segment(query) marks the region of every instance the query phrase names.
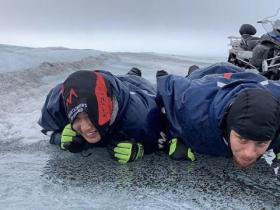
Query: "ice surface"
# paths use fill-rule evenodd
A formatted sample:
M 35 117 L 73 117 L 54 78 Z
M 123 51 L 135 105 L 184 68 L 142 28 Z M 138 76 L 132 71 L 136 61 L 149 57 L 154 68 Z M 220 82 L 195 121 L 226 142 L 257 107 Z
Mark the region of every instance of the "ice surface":
M 40 115 L 40 109 L 49 90 L 57 83 L 63 81 L 68 74 L 79 69 L 106 69 L 116 74 L 124 74 L 132 67 L 137 67 L 143 70 L 143 76 L 154 82 L 156 70 L 164 69 L 171 72 L 183 75 L 187 74 L 187 67 L 194 64 L 204 66 L 217 61 L 224 61 L 219 58 L 198 58 L 150 53 L 109 53 L 88 50 L 95 53 L 89 55 L 83 51 L 51 48 L 41 49 L 1 46 L 0 51 L 1 62 L 0 87 L 0 209 L 167 209 L 280 209 L 280 183 L 278 173 L 278 166 L 271 164 L 272 153 L 266 154 L 266 159 L 261 159 L 254 168 L 247 170 L 241 170 L 235 169 L 230 159 L 199 156 L 195 163 L 171 161 L 163 152 L 144 156 L 145 160 L 125 165 L 120 165 L 111 160 L 105 149 L 97 148 L 91 150 L 92 155 L 87 157 L 62 151 L 48 143 L 48 138 L 41 134 L 37 121 Z M 10 61 L 18 56 L 19 52 L 24 52 L 24 58 L 30 63 L 25 67 L 18 59 L 14 64 Z M 10 53 L 7 60 L 2 55 Z M 41 51 L 34 60 L 35 53 Z

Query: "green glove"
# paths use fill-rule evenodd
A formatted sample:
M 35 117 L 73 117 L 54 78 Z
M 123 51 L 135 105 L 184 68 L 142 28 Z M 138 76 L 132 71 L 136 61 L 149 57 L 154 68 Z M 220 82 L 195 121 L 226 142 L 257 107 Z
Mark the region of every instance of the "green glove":
M 67 145 L 67 144 L 72 142 L 74 137 L 78 135 L 77 134 L 71 127 L 71 124 L 69 124 L 65 126 L 62 132 L 61 139 L 60 148 L 64 150 L 66 150 L 65 145 Z
M 62 132 L 61 137 L 60 148 L 63 150 L 67 150 L 73 153 L 76 153 L 81 152 L 86 149 L 86 143 L 84 139 L 80 136 L 71 128 L 71 124 L 67 124 L 69 125 L 66 125 Z
M 277 160 L 279 160 L 280 162 L 280 153 L 279 151 L 276 155 Z
M 179 138 L 174 138 L 170 141 L 169 152 L 169 156 L 174 160 L 186 160 L 195 161 L 196 159 L 195 155 L 191 149 L 191 148 L 186 147 L 183 143 Z
M 113 149 L 113 155 L 117 160 L 120 164 L 123 164 L 137 160 L 142 158 L 144 153 L 144 148 L 142 144 L 140 143 L 122 142 L 118 143 L 117 143 L 115 147 Z
M 275 156 L 276 156 L 274 160 L 276 161 L 280 161 L 280 147 L 276 148 L 273 149 L 273 150 L 275 154 Z

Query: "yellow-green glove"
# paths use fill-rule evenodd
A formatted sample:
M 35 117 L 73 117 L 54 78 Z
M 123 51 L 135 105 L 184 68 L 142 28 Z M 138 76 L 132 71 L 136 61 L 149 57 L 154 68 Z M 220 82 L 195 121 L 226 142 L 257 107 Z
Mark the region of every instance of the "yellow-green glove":
M 140 143 L 122 142 L 120 142 L 116 144 L 116 145 L 113 149 L 113 155 L 116 160 L 121 164 L 123 164 L 137 160 L 142 158 L 144 153 L 144 148 L 142 144 Z
M 85 148 L 86 143 L 84 139 L 80 136 L 72 129 L 70 124 L 66 125 L 62 132 L 61 137 L 60 148 L 63 150 L 68 150 L 73 153 L 77 153 L 83 151 Z
M 176 160 L 186 160 L 195 161 L 196 159 L 195 155 L 191 149 L 191 148 L 186 147 L 183 143 L 179 138 L 173 138 L 170 142 L 169 151 L 169 155 L 171 159 Z
M 276 156 L 274 160 L 276 161 L 280 161 L 280 147 L 276 148 L 273 149 L 273 150 L 275 154 L 275 156 Z

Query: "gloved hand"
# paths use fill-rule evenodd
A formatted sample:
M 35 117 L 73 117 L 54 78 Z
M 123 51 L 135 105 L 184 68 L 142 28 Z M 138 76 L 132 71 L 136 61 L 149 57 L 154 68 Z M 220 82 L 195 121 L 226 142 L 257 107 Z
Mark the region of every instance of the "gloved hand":
M 142 158 L 144 153 L 144 148 L 142 144 L 140 143 L 129 142 L 123 141 L 125 142 L 120 142 L 115 145 L 115 147 L 113 147 L 113 152 L 112 154 L 115 159 L 121 164 L 123 164 L 137 160 Z
M 280 147 L 276 148 L 273 149 L 273 150 L 275 154 L 276 157 L 275 157 L 274 161 L 280 161 Z
M 196 159 L 195 154 L 192 152 L 191 148 L 186 147 L 183 143 L 179 138 L 174 138 L 170 141 L 169 150 L 169 155 L 171 159 L 176 160 L 186 160 L 195 161 Z
M 67 125 L 66 125 L 62 132 L 61 137 L 60 148 L 63 150 L 68 150 L 73 153 L 76 153 L 81 152 L 85 149 L 86 141 L 80 136 L 72 129 L 70 124 L 69 124 Z

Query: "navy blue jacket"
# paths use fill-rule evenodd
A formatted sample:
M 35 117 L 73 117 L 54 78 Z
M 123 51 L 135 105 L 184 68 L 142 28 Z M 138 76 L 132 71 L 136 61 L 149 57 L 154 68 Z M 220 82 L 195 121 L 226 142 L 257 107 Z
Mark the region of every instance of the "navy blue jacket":
M 180 137 L 186 145 L 198 153 L 207 154 L 217 156 L 231 156 L 231 152 L 223 136 L 223 132 L 220 126 L 224 115 L 232 102 L 239 93 L 249 88 L 266 89 L 273 93 L 276 97 L 280 97 L 280 81 L 271 81 L 260 75 L 245 71 L 235 66 L 228 64 L 216 64 L 207 68 L 197 70 L 186 78 L 180 76 L 170 75 L 159 77 L 157 81 L 157 85 L 158 93 L 157 97 L 159 105 L 165 108 L 168 127 L 168 132 L 171 137 Z M 272 146 L 277 143 L 273 142 Z
M 109 130 L 105 137 L 102 138 L 101 145 L 106 145 L 112 141 L 133 140 L 143 143 L 145 153 L 150 153 L 158 149 L 158 142 L 160 130 L 160 125 L 159 121 L 160 117 L 160 110 L 156 103 L 156 91 L 154 86 L 150 82 L 145 79 L 135 75 L 115 76 L 108 72 L 104 71 L 99 71 L 109 83 L 111 87 L 118 104 L 118 112 L 113 124 L 110 125 Z M 61 83 L 51 90 L 47 97 L 44 105 L 42 109 L 42 115 L 39 121 L 39 125 L 43 128 L 42 132 L 52 131 L 60 133 L 67 124 L 69 123 L 66 115 L 62 97 L 60 91 Z M 59 144 L 59 142 L 54 142 L 55 144 Z

